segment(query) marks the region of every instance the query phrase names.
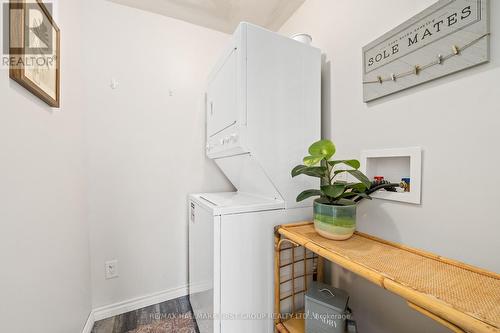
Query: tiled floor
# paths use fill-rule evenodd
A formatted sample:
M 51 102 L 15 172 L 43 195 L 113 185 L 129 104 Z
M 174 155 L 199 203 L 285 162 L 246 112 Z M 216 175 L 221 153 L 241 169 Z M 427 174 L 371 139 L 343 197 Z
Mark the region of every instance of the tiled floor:
M 102 320 L 95 323 L 92 333 L 199 333 L 193 318 L 192 310 L 187 297 L 180 298 L 134 311 L 114 317 Z

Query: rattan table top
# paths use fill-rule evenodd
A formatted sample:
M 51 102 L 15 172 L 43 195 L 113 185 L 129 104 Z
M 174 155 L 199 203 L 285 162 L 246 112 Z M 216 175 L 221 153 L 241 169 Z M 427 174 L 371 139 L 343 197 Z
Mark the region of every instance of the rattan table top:
M 429 253 L 382 240 L 368 235 L 357 233 L 350 239 L 345 241 L 333 241 L 322 237 L 315 232 L 313 224 L 309 223 L 303 224 L 281 226 L 277 231 L 287 238 L 334 262 L 363 276 L 387 289 L 399 294 L 408 299 L 423 306 L 430 311 L 439 312 L 440 317 L 448 317 L 440 311 L 443 308 L 457 311 L 485 323 L 485 327 L 492 326 L 486 332 L 497 332 L 500 327 L 500 275 Z M 398 292 L 400 287 L 405 290 L 404 295 Z M 447 320 L 453 322 L 454 317 L 450 316 Z

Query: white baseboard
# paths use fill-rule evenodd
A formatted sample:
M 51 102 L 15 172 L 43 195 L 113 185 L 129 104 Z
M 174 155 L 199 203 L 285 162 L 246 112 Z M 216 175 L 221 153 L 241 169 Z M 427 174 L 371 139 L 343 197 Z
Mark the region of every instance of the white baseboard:
M 95 322 L 94 317 L 94 315 L 92 311 L 89 315 L 89 316 L 83 329 L 82 333 L 91 333 L 93 327 Z
M 132 311 L 181 297 L 188 295 L 188 288 L 187 285 L 167 290 L 136 298 L 101 307 L 97 308 L 92 311 L 93 322 L 108 318 Z M 83 333 L 87 333 L 85 330 Z
M 209 282 L 204 282 L 196 284 L 191 284 L 190 287 L 189 287 L 192 294 L 204 292 L 212 289 L 213 287 L 213 283 Z

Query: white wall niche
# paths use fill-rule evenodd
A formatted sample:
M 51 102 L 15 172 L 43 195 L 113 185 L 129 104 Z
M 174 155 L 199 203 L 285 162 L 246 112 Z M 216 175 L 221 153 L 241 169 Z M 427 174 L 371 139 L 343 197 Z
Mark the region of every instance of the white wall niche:
M 361 170 L 372 180 L 377 176 L 384 176 L 386 180 L 396 183 L 400 182 L 402 178 L 408 177 L 411 179 L 410 192 L 390 192 L 382 190 L 370 195 L 374 198 L 404 202 L 415 204 L 421 204 L 421 179 L 422 157 L 422 149 L 419 147 L 410 147 L 408 148 L 385 149 L 373 150 L 364 150 L 361 154 Z

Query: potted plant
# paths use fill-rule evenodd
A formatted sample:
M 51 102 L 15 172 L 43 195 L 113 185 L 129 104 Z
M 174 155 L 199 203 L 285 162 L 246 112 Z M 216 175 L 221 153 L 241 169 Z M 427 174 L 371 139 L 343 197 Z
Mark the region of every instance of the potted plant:
M 317 232 L 324 237 L 336 240 L 346 240 L 352 236 L 356 228 L 356 212 L 358 203 L 364 199 L 371 199 L 370 194 L 381 189 L 393 190 L 400 185 L 387 183 L 381 184 L 372 183 L 359 169 L 361 163 L 357 160 L 331 160 L 336 151 L 335 145 L 329 140 L 322 140 L 312 144 L 309 148 L 309 155 L 303 159 L 304 164 L 296 166 L 292 171 L 292 177 L 303 175 L 319 178 L 321 182 L 320 189 L 308 189 L 299 194 L 296 200 L 299 202 L 311 197 L 320 197 L 314 200 L 314 225 Z M 338 176 L 347 172 L 359 182 L 350 182 L 338 180 Z

